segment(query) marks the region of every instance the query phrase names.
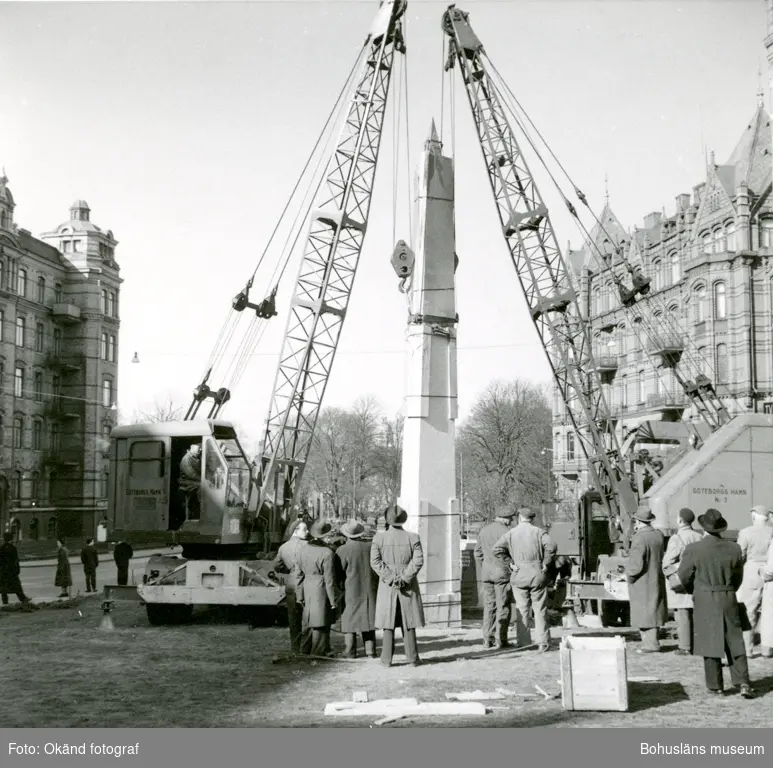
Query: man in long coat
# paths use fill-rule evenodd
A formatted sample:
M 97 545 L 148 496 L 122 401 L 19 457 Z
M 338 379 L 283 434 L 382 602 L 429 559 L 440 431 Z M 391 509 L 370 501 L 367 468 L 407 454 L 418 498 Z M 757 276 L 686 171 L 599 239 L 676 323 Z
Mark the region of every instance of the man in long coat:
M 323 540 L 331 531 L 331 525 L 322 521 L 315 522 L 310 531 L 311 539 L 308 546 L 300 550 L 297 567 L 298 575 L 297 597 L 303 604 L 303 625 L 311 630 L 311 655 L 320 656 L 330 655 L 330 632 L 341 597 L 337 583 L 334 554 Z
M 486 649 L 495 647 L 495 629 L 498 648 L 509 647 L 508 634 L 511 612 L 510 570 L 505 563 L 493 555 L 494 546 L 508 531 L 515 511 L 504 506 L 497 510 L 495 520 L 479 529 L 477 544 L 472 553 L 480 566 L 483 589 L 483 618 L 481 630 Z
M 557 551 L 557 545 L 543 529 L 532 524 L 536 513 L 528 508 L 518 509 L 519 525 L 502 535 L 493 548 L 492 553 L 511 573 L 510 581 L 517 610 L 525 623 L 528 619 L 529 612 L 533 611 L 536 637 L 540 652 L 550 651 L 550 632 L 547 607 L 548 587 L 550 580 L 549 572 Z
M 59 596 L 60 598 L 69 597 L 69 590 L 72 585 L 72 580 L 71 569 L 69 559 L 69 553 L 65 546 L 65 542 L 61 539 L 57 541 L 58 548 L 57 557 L 57 568 L 55 576 L 55 586 L 60 587 L 62 591 Z
M 81 551 L 81 561 L 83 565 L 86 584 L 86 592 L 96 592 L 96 574 L 99 563 L 99 556 L 92 538 L 88 538 L 86 544 Z
M 17 550 L 13 543 L 13 534 L 6 531 L 3 535 L 4 544 L 0 545 L 0 595 L 3 605 L 8 605 L 8 593 L 15 594 L 25 610 L 30 609 L 31 602 L 24 592 L 20 580 L 20 564 Z
M 335 554 L 339 571 L 342 577 L 344 594 L 341 621 L 341 630 L 345 638 L 345 655 L 351 658 L 357 658 L 357 634 L 361 634 L 364 644 L 365 656 L 376 658 L 376 625 L 375 621 L 378 584 L 378 577 L 371 567 L 370 562 L 371 542 L 361 540 L 366 528 L 356 521 L 349 521 L 341 528 L 341 532 L 348 540 L 337 549 Z
M 727 657 L 732 681 L 744 698 L 753 698 L 754 694 L 751 688 L 743 632 L 750 626 L 746 614 L 737 601 L 736 593 L 743 579 L 743 560 L 739 544 L 721 539 L 721 533 L 727 529 L 727 523 L 717 509 L 710 509 L 697 519 L 706 534 L 700 542 L 688 545 L 683 554 L 677 575 L 687 593 L 694 596 L 694 655 L 703 656 L 706 686 L 711 694 L 720 695 L 724 688 L 721 660 L 723 655 Z
M 688 508 L 682 508 L 678 514 L 678 531 L 669 538 L 663 560 L 662 569 L 666 578 L 676 575 L 681 557 L 686 547 L 690 544 L 701 540 L 702 534 L 692 527 L 695 517 L 694 512 Z M 693 607 L 681 607 L 674 610 L 678 641 L 677 655 L 690 655 L 692 651 L 693 621 Z M 687 595 L 675 595 L 675 598 L 690 600 Z
M 658 636 L 659 628 L 665 625 L 667 621 L 666 585 L 662 567 L 665 548 L 665 540 L 661 531 L 653 528 L 651 524 L 655 517 L 650 509 L 640 509 L 634 514 L 635 531 L 631 539 L 628 561 L 625 567 L 625 575 L 628 582 L 631 626 L 640 630 L 642 645 L 636 652 L 643 653 L 661 652 Z
M 768 550 L 766 562 L 763 568 L 763 579 L 764 583 L 761 612 L 760 625 L 760 637 L 761 653 L 763 657 L 769 658 L 773 657 L 773 541 L 771 541 Z
M 292 537 L 280 546 L 272 565 L 275 571 L 286 574 L 284 579 L 286 604 L 288 617 L 288 623 L 292 654 L 309 654 L 311 650 L 311 631 L 303 627 L 303 606 L 299 604 L 297 595 L 300 573 L 298 568 L 301 551 L 308 547 L 309 531 L 305 522 L 299 521 L 294 527 Z
M 129 562 L 133 556 L 133 549 L 129 543 L 122 540 L 116 544 L 114 551 L 114 560 L 116 564 L 117 574 L 117 581 L 118 585 L 127 585 L 128 579 Z
M 422 545 L 418 535 L 404 530 L 402 526 L 407 519 L 407 512 L 395 504 L 386 510 L 385 516 L 389 529 L 376 533 L 371 546 L 371 566 L 379 578 L 376 607 L 376 627 L 383 630 L 381 664 L 391 667 L 394 650 L 394 631 L 399 626 L 402 631 L 406 657 L 409 664 L 416 666 L 420 664 L 415 630 L 424 626 L 424 612 L 417 576 L 424 564 Z
M 739 531 L 737 542 L 741 549 L 744 565 L 743 580 L 737 594 L 738 601 L 744 605 L 750 625 L 750 630 L 743 632 L 747 658 L 752 658 L 753 654 L 755 629 L 760 616 L 764 583 L 762 573 L 767 557 L 768 548 L 773 538 L 773 529 L 767 523 L 770 512 L 765 506 L 756 506 L 750 510 L 751 525 Z

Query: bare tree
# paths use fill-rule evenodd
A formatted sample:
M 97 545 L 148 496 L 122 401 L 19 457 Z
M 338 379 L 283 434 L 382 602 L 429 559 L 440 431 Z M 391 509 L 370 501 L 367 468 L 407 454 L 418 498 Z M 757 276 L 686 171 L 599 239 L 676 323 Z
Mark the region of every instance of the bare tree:
M 138 411 L 135 421 L 141 423 L 150 423 L 176 421 L 182 419 L 183 415 L 183 407 L 175 405 L 171 395 L 167 395 L 166 400 L 162 401 L 156 400 L 152 409 L 145 411 Z
M 464 456 L 465 498 L 472 516 L 491 517 L 499 504 L 539 507 L 549 485 L 550 453 L 547 449 L 551 444 L 551 410 L 545 388 L 522 380 L 508 382 L 494 381 L 486 389 L 475 404 L 469 417 L 460 428 L 457 445 L 460 458 Z

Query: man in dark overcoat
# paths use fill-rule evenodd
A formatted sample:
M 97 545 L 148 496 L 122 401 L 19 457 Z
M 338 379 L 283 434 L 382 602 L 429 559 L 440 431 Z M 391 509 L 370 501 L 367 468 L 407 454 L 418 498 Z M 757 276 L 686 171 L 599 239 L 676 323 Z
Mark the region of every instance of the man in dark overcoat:
M 704 669 L 706 685 L 711 694 L 722 695 L 724 688 L 721 660 L 724 654 L 727 659 L 733 684 L 744 698 L 755 698 L 751 687 L 743 632 L 749 630 L 749 621 L 736 596 L 743 579 L 743 558 L 740 545 L 723 539 L 720 534 L 727 529 L 727 523 L 717 509 L 710 509 L 697 519 L 706 534 L 702 540 L 687 546 L 682 555 L 677 575 L 686 592 L 693 595 L 694 644 L 692 654 L 704 657 Z
M 86 584 L 86 592 L 96 592 L 96 573 L 99 562 L 99 556 L 96 548 L 93 539 L 89 537 L 86 544 L 81 551 L 81 561 L 83 565 Z
M 57 555 L 57 568 L 55 576 L 55 586 L 60 587 L 62 591 L 59 596 L 61 598 L 69 597 L 69 591 L 72 584 L 72 579 L 71 568 L 69 560 L 69 553 L 62 538 L 57 541 L 58 548 Z
M 121 540 L 116 545 L 114 549 L 114 560 L 116 564 L 117 574 L 117 581 L 118 585 L 127 585 L 128 581 L 128 577 L 129 563 L 134 554 L 131 545 L 127 542 Z
M 351 658 L 357 658 L 357 633 L 362 634 L 366 657 L 376 658 L 376 634 L 375 630 L 376 600 L 378 585 L 378 577 L 371 567 L 370 562 L 371 542 L 362 540 L 365 529 L 363 525 L 355 521 L 349 521 L 341 528 L 341 532 L 346 538 L 346 542 L 339 547 L 335 553 L 339 571 L 343 580 L 343 610 L 341 618 L 341 630 L 345 638 L 345 655 Z
M 341 597 L 337 584 L 334 553 L 323 541 L 332 529 L 329 523 L 318 521 L 312 525 L 310 532 L 311 539 L 308 546 L 300 550 L 297 567 L 298 573 L 297 595 L 303 606 L 303 625 L 311 630 L 311 655 L 320 656 L 330 655 L 330 632 Z
M 399 626 L 402 632 L 406 657 L 409 664 L 416 666 L 420 664 L 415 630 L 424 626 L 424 611 L 417 576 L 424 564 L 422 545 L 418 535 L 404 530 L 402 526 L 407 521 L 407 512 L 396 504 L 386 510 L 385 516 L 389 529 L 376 533 L 371 546 L 371 566 L 379 578 L 376 608 L 376 627 L 383 630 L 381 664 L 391 667 L 394 649 L 394 631 Z
M 3 543 L 0 547 L 0 595 L 3 606 L 8 604 L 8 594 L 15 594 L 25 609 L 29 609 L 31 601 L 24 593 L 20 580 L 20 564 L 17 550 L 13 542 L 13 534 L 6 531 L 3 535 Z
M 497 510 L 494 521 L 482 527 L 478 534 L 478 538 L 473 554 L 480 567 L 483 590 L 483 618 L 481 630 L 485 648 L 493 648 L 495 644 L 495 631 L 498 648 L 509 647 L 508 632 L 511 615 L 511 607 L 512 595 L 510 585 L 510 570 L 505 563 L 493 556 L 493 549 L 498 540 L 508 532 L 515 510 L 504 506 Z
M 311 631 L 303 626 L 303 606 L 299 604 L 297 595 L 299 583 L 300 573 L 298 568 L 301 551 L 308 547 L 309 532 L 306 523 L 302 521 L 298 521 L 294 528 L 291 538 L 280 546 L 272 565 L 274 570 L 286 575 L 284 579 L 286 605 L 288 617 L 288 623 L 292 654 L 309 654 L 311 650 Z
M 643 653 L 655 653 L 661 650 L 658 635 L 659 629 L 665 625 L 668 619 L 665 577 L 662 570 L 662 566 L 665 549 L 665 539 L 662 532 L 652 527 L 655 516 L 649 508 L 641 508 L 634 515 L 635 531 L 631 539 L 628 561 L 625 567 L 625 575 L 628 583 L 631 626 L 640 630 L 642 646 L 636 652 Z

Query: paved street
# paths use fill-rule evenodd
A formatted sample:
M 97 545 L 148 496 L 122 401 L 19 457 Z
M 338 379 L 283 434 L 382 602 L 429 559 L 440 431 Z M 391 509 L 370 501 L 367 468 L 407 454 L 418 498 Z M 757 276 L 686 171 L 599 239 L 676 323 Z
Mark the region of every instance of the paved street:
M 52 560 L 34 561 L 22 563 L 20 576 L 25 593 L 34 600 L 55 599 L 61 590 L 54 586 L 56 563 Z M 141 552 L 131 560 L 129 571 L 129 583 L 141 583 L 146 563 L 149 556 L 155 553 L 169 554 L 177 551 L 166 548 Z M 97 574 L 97 588 L 100 593 L 105 584 L 117 584 L 117 577 L 115 564 L 111 555 L 101 556 Z M 85 578 L 79 555 L 70 558 L 73 583 L 69 593 L 73 596 L 85 593 Z M 9 596 L 9 602 L 16 602 L 15 596 Z

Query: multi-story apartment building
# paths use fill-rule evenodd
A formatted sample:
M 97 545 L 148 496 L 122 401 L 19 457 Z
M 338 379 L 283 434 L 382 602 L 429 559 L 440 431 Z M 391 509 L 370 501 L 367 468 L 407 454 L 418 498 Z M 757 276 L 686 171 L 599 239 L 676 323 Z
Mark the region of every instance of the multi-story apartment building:
M 15 204 L 4 171 L 0 177 L 0 528 L 13 531 L 19 540 L 55 539 L 57 535 L 79 538 L 95 534 L 97 524 L 105 514 L 107 491 L 107 439 L 116 419 L 120 276 L 113 252 L 117 243 L 111 231 L 104 231 L 90 222 L 90 208 L 80 199 L 71 206 L 69 219 L 39 239 L 13 221 Z
M 591 330 L 595 359 L 619 437 L 646 420 L 696 420 L 699 415 L 686 399 L 673 371 L 679 368 L 679 353 L 686 348 L 715 386 L 729 412 L 773 409 L 773 223 L 771 123 L 761 102 L 727 162 L 717 165 L 712 152 L 706 171 L 706 178 L 689 193 L 677 194 L 673 214 L 650 213 L 632 233 L 625 230 L 607 203 L 582 250 L 569 252 L 568 258 Z M 557 392 L 554 397 L 553 459 L 559 498 L 573 498 L 588 485 L 585 460 Z M 649 295 L 625 310 L 606 265 L 614 264 L 616 247 L 651 280 Z

